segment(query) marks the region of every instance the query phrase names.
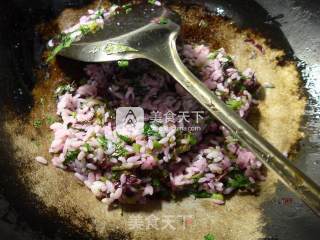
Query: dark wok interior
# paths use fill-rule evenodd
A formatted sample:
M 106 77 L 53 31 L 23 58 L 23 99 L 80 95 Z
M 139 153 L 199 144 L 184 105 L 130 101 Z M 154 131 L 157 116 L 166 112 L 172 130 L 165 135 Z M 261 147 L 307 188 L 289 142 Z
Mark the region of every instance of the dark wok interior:
M 306 139 L 301 142 L 301 150 L 298 156 L 297 165 L 316 181 L 320 183 L 319 173 L 320 169 L 320 140 L 316 137 L 320 127 L 317 121 L 320 110 L 316 100 L 320 93 L 312 90 L 320 83 L 320 78 L 312 79 L 313 71 L 319 66 L 320 32 L 320 19 L 317 15 L 320 11 L 320 2 L 316 0 L 289 0 L 285 1 L 277 0 L 261 0 L 257 1 L 249 0 L 221 0 L 211 1 L 201 0 L 197 1 L 184 1 L 204 4 L 213 12 L 223 8 L 226 16 L 232 18 L 239 26 L 253 28 L 271 38 L 271 44 L 277 48 L 285 49 L 288 58 L 295 58 L 299 59 L 301 69 L 304 76 L 304 87 L 309 97 L 303 130 L 307 135 Z M 77 7 L 87 4 L 89 0 L 14 0 L 0 2 L 0 108 L 8 106 L 22 115 L 27 114 L 33 104 L 30 93 L 36 81 L 33 70 L 36 67 L 43 67 L 40 58 L 44 45 L 38 34 L 34 31 L 34 27 L 41 22 L 50 20 L 61 12 L 65 7 Z M 36 200 L 15 183 L 15 173 L 6 162 L 10 161 L 11 146 L 0 145 L 0 239 L 36 239 L 92 239 L 90 235 L 86 237 L 83 233 L 75 232 L 57 217 L 53 210 L 50 216 L 42 214 L 40 210 L 35 210 Z M 265 205 L 265 214 L 268 224 L 265 229 L 270 239 L 319 239 L 320 231 L 318 227 L 320 222 L 305 206 L 280 184 L 278 188 L 279 197 Z M 130 239 L 130 237 L 115 231 L 107 239 Z M 293 205 L 285 206 L 277 204 L 284 198 L 292 198 Z M 0 140 L 6 137 L 3 132 L 0 125 Z M 0 113 L 0 118 L 7 117 Z

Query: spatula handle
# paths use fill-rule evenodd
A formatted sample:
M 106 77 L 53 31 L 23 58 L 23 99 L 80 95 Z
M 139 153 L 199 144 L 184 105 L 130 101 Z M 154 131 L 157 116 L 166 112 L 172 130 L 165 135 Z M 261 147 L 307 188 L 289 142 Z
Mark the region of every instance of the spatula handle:
M 172 34 L 169 38 L 168 41 L 158 45 L 159 49 L 153 51 L 146 57 L 163 68 L 170 74 L 205 108 L 218 120 L 224 125 L 247 147 L 255 154 L 257 158 L 263 162 L 267 167 L 275 172 L 281 181 L 297 194 L 319 217 L 320 215 L 320 187 L 291 163 L 285 156 L 266 140 L 250 125 L 242 119 L 223 102 L 210 90 L 188 70 L 181 60 L 176 49 L 176 35 Z

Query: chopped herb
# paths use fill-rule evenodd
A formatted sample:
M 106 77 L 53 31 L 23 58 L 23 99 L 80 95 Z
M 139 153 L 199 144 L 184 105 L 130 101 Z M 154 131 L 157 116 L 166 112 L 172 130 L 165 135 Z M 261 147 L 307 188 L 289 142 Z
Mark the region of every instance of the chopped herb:
M 80 30 L 82 34 L 82 35 L 86 35 L 91 32 L 91 30 L 88 24 L 83 24 L 85 25 L 80 25 Z
M 87 143 L 86 142 L 83 146 L 84 151 L 86 152 L 90 152 L 92 150 L 90 145 Z
M 68 92 L 72 92 L 76 90 L 75 89 L 72 84 L 65 84 L 60 86 L 56 89 L 55 94 L 57 96 L 59 96 L 64 94 Z
M 48 115 L 46 118 L 46 123 L 49 125 L 53 124 L 56 120 L 55 121 L 55 117 Z
M 133 140 L 127 136 L 123 135 L 121 135 L 117 133 L 117 136 L 123 141 L 129 144 L 132 144 L 133 142 Z
M 205 191 L 201 191 L 199 192 L 193 192 L 192 194 L 197 198 L 209 198 L 213 195 Z
M 103 17 L 104 9 L 100 7 L 96 14 L 96 18 L 94 19 L 100 18 L 98 17 Z
M 136 143 L 135 143 L 132 145 L 134 152 L 139 153 L 141 148 L 141 145 L 140 145 Z
M 114 166 L 113 168 L 112 166 L 112 169 L 115 168 L 114 171 L 113 173 L 112 171 L 111 180 L 119 180 L 122 173 L 118 171 L 120 171 L 120 169 L 116 169 L 121 167 Z M 127 169 L 123 169 L 121 170 L 126 170 Z
M 197 143 L 197 139 L 192 133 L 188 133 L 187 138 L 189 144 L 194 145 Z
M 215 237 L 211 234 L 206 234 L 208 235 L 204 236 L 204 240 L 215 240 Z
M 100 176 L 100 181 L 105 182 L 109 179 L 108 178 L 104 176 L 102 176 L 101 178 Z
M 72 151 L 68 151 L 67 153 L 64 161 L 63 164 L 69 164 L 74 161 L 75 161 L 80 151 L 79 150 L 76 150 Z
M 42 120 L 40 119 L 36 119 L 35 121 L 34 119 L 33 126 L 36 128 L 40 128 L 42 125 Z
M 96 114 L 96 120 L 98 124 L 103 125 L 104 121 L 104 115 L 99 112 L 96 111 L 95 116 Z
M 227 62 L 232 62 L 233 61 L 232 57 L 228 56 L 224 57 L 227 59 Z
M 108 43 L 105 48 L 106 53 L 109 54 L 114 54 L 128 52 L 134 52 L 139 51 L 131 47 L 124 45 L 116 43 Z
M 127 15 L 132 9 L 132 5 L 133 4 L 130 3 L 122 5 L 122 7 L 125 11 Z
M 168 23 L 168 19 L 163 17 L 161 17 L 159 21 L 159 24 L 163 24 L 163 25 Z
M 153 143 L 153 145 L 154 149 L 158 150 L 162 148 L 162 143 L 161 145 L 158 141 L 154 140 Z
M 219 200 L 223 201 L 224 200 L 224 196 L 222 194 L 218 193 L 213 193 L 211 197 L 212 199 Z
M 75 39 L 71 38 L 71 33 L 65 34 L 67 33 L 62 33 L 61 35 L 60 33 L 59 40 L 60 44 L 59 44 L 53 48 L 53 49 L 50 53 L 49 57 L 47 58 L 47 62 L 51 61 L 62 49 L 70 47 L 74 40 Z
M 194 175 L 190 178 L 196 181 L 197 182 L 202 176 L 203 178 L 203 173 L 199 173 Z
M 228 99 L 226 103 L 231 109 L 235 110 L 239 110 L 243 104 L 244 103 L 240 100 L 230 99 L 229 100 Z
M 156 1 L 157 0 L 148 0 L 148 3 L 151 4 L 155 5 Z
M 209 53 L 208 58 L 208 59 L 212 60 L 216 58 L 218 54 L 218 52 L 217 51 Z
M 71 115 L 73 118 L 76 118 L 77 114 L 76 112 L 72 112 Z
M 241 85 L 239 90 L 242 91 L 246 90 L 246 88 L 243 84 L 242 87 Z
M 143 134 L 147 136 L 154 136 L 159 138 L 161 137 L 160 133 L 152 129 L 151 124 L 149 123 L 145 123 L 144 126 Z
M 243 188 L 247 188 L 251 186 L 252 184 L 249 179 L 248 177 L 247 177 L 242 173 L 238 171 L 235 172 L 231 174 L 233 175 L 228 181 L 227 186 L 236 189 Z
M 91 31 L 89 26 L 87 25 L 80 25 L 80 30 L 83 35 L 86 35 Z
M 123 5 L 122 6 L 123 9 L 127 9 L 132 7 L 132 3 L 128 3 Z
M 242 91 L 246 90 L 246 88 L 244 84 L 243 85 L 242 81 L 237 81 L 236 83 L 235 81 L 234 89 L 235 87 L 236 91 L 242 92 Z
M 105 148 L 107 146 L 108 140 L 104 137 L 106 136 L 99 136 L 97 139 L 98 143 L 103 147 Z
M 160 180 L 158 178 L 154 178 L 153 180 L 152 178 L 152 185 L 155 187 L 160 187 L 161 185 Z
M 118 66 L 121 68 L 127 68 L 129 66 L 129 62 L 126 60 L 121 60 L 117 61 Z
M 92 23 L 87 24 L 87 26 L 89 29 L 88 33 L 85 34 L 91 33 L 93 33 L 97 32 L 98 29 L 99 31 L 99 26 L 96 22 L 92 22 Z
M 115 144 L 116 149 L 115 150 L 112 155 L 112 156 L 117 157 L 124 157 L 128 156 L 129 152 L 122 146 L 119 144 Z

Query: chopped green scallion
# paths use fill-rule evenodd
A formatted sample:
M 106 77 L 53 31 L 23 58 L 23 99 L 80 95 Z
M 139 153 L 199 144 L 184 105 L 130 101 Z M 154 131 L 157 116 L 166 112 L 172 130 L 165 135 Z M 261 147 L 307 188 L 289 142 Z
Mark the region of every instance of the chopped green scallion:
M 206 234 L 208 235 L 204 236 L 204 240 L 215 240 L 216 238 L 211 234 Z
M 161 145 L 158 141 L 154 140 L 153 143 L 153 145 L 154 149 L 158 150 L 162 148 L 162 143 Z
M 108 140 L 104 137 L 106 136 L 99 136 L 97 139 L 98 143 L 103 147 L 105 148 L 107 146 Z
M 80 30 L 83 35 L 87 35 L 90 31 L 90 27 L 87 25 L 80 25 Z
M 199 192 L 193 192 L 192 194 L 197 198 L 209 198 L 213 195 L 205 191 L 201 191 Z
M 121 135 L 117 133 L 117 136 L 123 141 L 129 144 L 132 144 L 133 142 L 133 140 L 127 136 L 123 135 Z
M 190 132 L 187 136 L 187 138 L 188 142 L 192 145 L 195 145 L 197 142 L 197 138 L 191 133 Z
M 140 153 L 141 145 L 135 143 L 132 145 L 134 152 L 139 153 Z
M 209 53 L 208 58 L 208 59 L 212 60 L 216 58 L 218 54 L 217 50 L 216 52 L 213 52 Z
M 218 193 L 213 193 L 211 197 L 212 199 L 219 200 L 223 201 L 224 200 L 224 196 L 222 194 Z
M 86 142 L 83 146 L 84 151 L 86 152 L 90 152 L 92 150 L 90 145 L 87 143 Z
M 230 178 L 227 184 L 228 187 L 231 187 L 235 189 L 243 188 L 247 188 L 251 186 L 252 184 L 249 179 L 250 178 L 246 177 L 243 173 L 237 173 L 231 178 Z
M 34 119 L 33 126 L 36 128 L 40 128 L 41 127 L 43 122 L 42 121 L 41 119 L 36 119 L 35 121 Z
M 112 156 L 117 157 L 127 157 L 129 153 L 124 147 L 119 144 L 115 144 L 116 149 L 115 150 L 112 155 Z
M 131 10 L 132 12 L 132 5 L 133 4 L 130 3 L 122 5 L 122 7 L 125 11 L 127 15 Z
M 229 100 L 228 99 L 226 103 L 231 109 L 235 110 L 239 110 L 243 104 L 244 103 L 240 100 L 230 99 Z
M 46 118 L 46 123 L 49 125 L 53 124 L 56 120 L 55 119 L 53 116 L 48 115 Z
M 72 92 L 76 90 L 75 89 L 72 85 L 73 84 L 63 84 L 65 85 L 61 85 L 56 89 L 55 94 L 57 96 L 63 95 L 64 94 L 68 92 Z
M 155 5 L 156 1 L 157 0 L 148 0 L 148 3 L 151 4 Z
M 121 60 L 117 61 L 118 66 L 121 68 L 127 68 L 129 65 L 129 61 L 125 60 Z
M 109 179 L 108 178 L 104 176 L 102 176 L 101 178 L 100 176 L 100 181 L 105 182 Z
M 160 187 L 161 185 L 160 180 L 158 178 L 154 178 L 153 180 L 152 178 L 152 185 L 156 187 Z
M 159 21 L 159 24 L 167 24 L 168 23 L 168 19 L 167 18 L 161 17 Z
M 160 133 L 152 129 L 151 125 L 150 123 L 146 123 L 145 125 L 144 123 L 144 129 L 143 134 L 147 136 L 154 136 L 160 138 L 161 138 L 161 137 Z
M 80 151 L 81 150 L 76 150 L 72 151 L 68 151 L 67 153 L 64 161 L 63 164 L 69 164 L 74 161 L 75 161 L 78 156 L 78 155 Z
M 64 33 L 59 36 L 60 40 L 60 44 L 54 47 L 47 59 L 47 62 L 51 61 L 62 49 L 70 47 L 74 40 L 75 39 L 71 38 L 71 34 L 70 33 L 66 34 Z

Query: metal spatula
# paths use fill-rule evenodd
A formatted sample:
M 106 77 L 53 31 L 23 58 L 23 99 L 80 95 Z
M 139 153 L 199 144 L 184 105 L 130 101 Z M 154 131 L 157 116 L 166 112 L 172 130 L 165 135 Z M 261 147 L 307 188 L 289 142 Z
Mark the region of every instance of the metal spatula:
M 179 23 L 180 19 L 178 15 L 164 8 L 149 4 L 147 5 L 139 5 L 133 6 L 131 12 L 116 15 L 107 21 L 103 29 L 94 34 L 86 35 L 81 41 L 73 43 L 70 47 L 62 50 L 60 55 L 77 60 L 88 62 L 101 62 L 121 60 L 128 60 L 138 58 L 144 58 L 150 60 L 164 69 L 175 79 L 205 108 L 217 119 L 223 124 L 269 168 L 275 172 L 281 180 L 301 198 L 316 214 L 320 216 L 320 187 L 298 169 L 284 156 L 280 152 L 261 136 L 245 121 L 240 118 L 236 113 L 231 110 L 211 91 L 189 71 L 180 59 L 176 49 L 176 41 L 180 28 Z

